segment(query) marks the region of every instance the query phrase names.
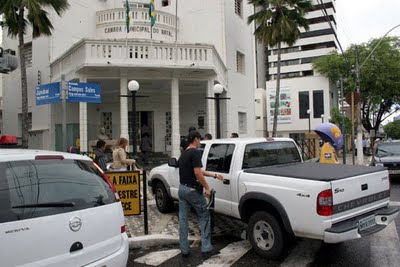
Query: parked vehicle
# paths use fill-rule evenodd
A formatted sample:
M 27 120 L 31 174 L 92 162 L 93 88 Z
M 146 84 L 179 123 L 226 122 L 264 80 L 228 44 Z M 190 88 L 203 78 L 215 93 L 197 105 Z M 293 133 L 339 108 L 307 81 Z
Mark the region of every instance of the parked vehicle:
M 298 147 L 291 138 L 249 138 L 247 139 L 219 139 L 202 142 L 202 163 L 206 170 L 220 174 L 225 178 L 223 183 L 215 179 L 207 178 L 210 187 L 216 189 L 215 212 L 227 215 L 240 220 L 248 224 L 248 238 L 255 252 L 264 257 L 276 259 L 284 254 L 290 235 L 321 240 L 328 243 L 336 243 L 362 237 L 382 230 L 398 216 L 398 208 L 388 206 L 390 195 L 388 173 L 385 168 L 378 167 L 313 163 L 303 163 Z M 176 159 L 171 159 L 169 165 L 164 165 L 154 168 L 150 173 L 149 185 L 152 187 L 158 209 L 162 212 L 170 212 L 174 200 L 178 200 L 179 172 Z
M 12 149 L 0 149 L 0 266 L 126 266 L 129 252 L 128 239 L 125 229 L 124 215 L 115 188 L 101 170 L 95 166 L 90 158 L 81 155 L 49 151 Z
M 400 141 L 395 140 L 397 141 L 391 141 L 379 143 L 377 146 L 375 157 L 372 165 L 386 167 L 388 170 L 391 177 L 400 175 Z

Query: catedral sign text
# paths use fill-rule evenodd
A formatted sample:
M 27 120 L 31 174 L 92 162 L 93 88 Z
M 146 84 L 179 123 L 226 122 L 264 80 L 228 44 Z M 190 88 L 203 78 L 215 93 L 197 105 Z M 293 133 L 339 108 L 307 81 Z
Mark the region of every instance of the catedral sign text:
M 126 27 L 124 26 L 110 26 L 112 27 L 108 27 L 104 28 L 104 33 L 109 34 L 109 33 L 126 32 Z M 161 29 L 157 27 L 154 27 L 152 28 L 153 34 L 160 34 L 166 36 L 172 37 L 173 36 L 173 32 L 171 30 Z M 130 32 L 143 32 L 151 34 L 150 33 L 150 27 L 148 26 L 130 26 L 129 29 Z

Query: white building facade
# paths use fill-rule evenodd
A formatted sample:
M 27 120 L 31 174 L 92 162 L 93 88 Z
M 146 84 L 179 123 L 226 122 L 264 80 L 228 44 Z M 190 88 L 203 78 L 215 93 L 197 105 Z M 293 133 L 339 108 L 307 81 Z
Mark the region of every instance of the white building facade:
M 214 97 L 213 86 L 218 82 L 225 88 L 220 97 L 229 98 L 220 101 L 221 137 L 229 137 L 231 132 L 238 132 L 242 136 L 255 136 L 254 101 L 255 96 L 254 25 L 247 25 L 247 17 L 253 13 L 253 7 L 243 0 L 228 1 L 224 0 L 185 0 L 155 1 L 156 23 L 150 28 L 149 0 L 129 0 L 130 16 L 129 34 L 126 29 L 126 9 L 124 0 L 105 1 L 101 0 L 71 0 L 69 10 L 59 18 L 54 12 L 50 12 L 52 21 L 55 28 L 51 37 L 45 37 L 33 40 L 30 36 L 26 36 L 26 42 L 31 55 L 27 57 L 29 109 L 32 120 L 32 128 L 30 132 L 29 147 L 61 150 L 62 146 L 62 109 L 60 103 L 37 106 L 35 99 L 35 86 L 61 80 L 63 74 L 68 81 L 96 83 L 101 86 L 101 103 L 67 103 L 67 142 L 70 147 L 79 138 L 81 151 L 89 151 L 91 142 L 97 139 L 98 130 L 103 127 L 111 138 L 132 137 L 131 99 L 120 95 L 129 95 L 128 82 L 135 79 L 140 85 L 136 100 L 137 135 L 140 141 L 140 130 L 147 126 L 153 142 L 153 151 L 167 153 L 178 157 L 180 137 L 186 135 L 190 126 L 196 127 L 201 134 L 210 133 L 216 137 L 216 102 L 205 97 Z M 21 109 L 19 69 L 4 78 L 4 130 L 21 136 Z M 4 47 L 16 48 L 17 41 L 5 38 Z
M 277 131 L 277 136 L 291 137 L 295 139 L 303 138 L 305 133 L 316 128 L 320 123 L 329 121 L 330 112 L 333 107 L 337 107 L 338 103 L 337 87 L 326 78 L 313 70 L 312 61 L 337 49 L 338 45 L 335 37 L 336 31 L 335 0 L 323 0 L 323 6 L 319 4 L 319 1 L 313 0 L 314 10 L 308 13 L 306 17 L 309 21 L 310 28 L 308 32 L 301 30 L 301 38 L 292 46 L 282 45 L 280 98 Z M 273 48 L 268 48 L 268 74 L 266 86 L 267 104 L 268 132 L 272 134 L 275 95 L 277 66 L 277 49 Z M 332 26 L 332 29 L 324 14 L 324 7 L 326 11 Z M 311 111 L 309 117 L 307 110 Z

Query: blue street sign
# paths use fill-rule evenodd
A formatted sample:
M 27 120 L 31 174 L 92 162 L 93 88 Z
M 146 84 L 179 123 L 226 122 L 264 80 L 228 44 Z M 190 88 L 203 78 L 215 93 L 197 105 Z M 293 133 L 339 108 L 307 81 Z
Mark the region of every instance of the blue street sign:
M 72 82 L 68 82 L 68 96 L 67 101 L 70 102 L 84 102 L 97 103 L 101 103 L 100 89 L 100 85 L 96 84 L 86 83 Z
M 55 82 L 57 83 L 53 83 L 37 86 L 36 89 L 36 104 L 37 106 L 42 105 L 53 103 L 61 102 L 60 95 L 60 82 Z

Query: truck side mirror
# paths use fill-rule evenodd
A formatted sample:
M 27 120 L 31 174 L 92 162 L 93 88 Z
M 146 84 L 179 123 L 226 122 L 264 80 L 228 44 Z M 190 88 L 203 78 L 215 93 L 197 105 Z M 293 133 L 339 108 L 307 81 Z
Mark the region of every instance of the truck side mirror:
M 168 161 L 168 166 L 171 167 L 178 168 L 179 166 L 178 167 L 178 162 L 176 158 L 170 158 Z

